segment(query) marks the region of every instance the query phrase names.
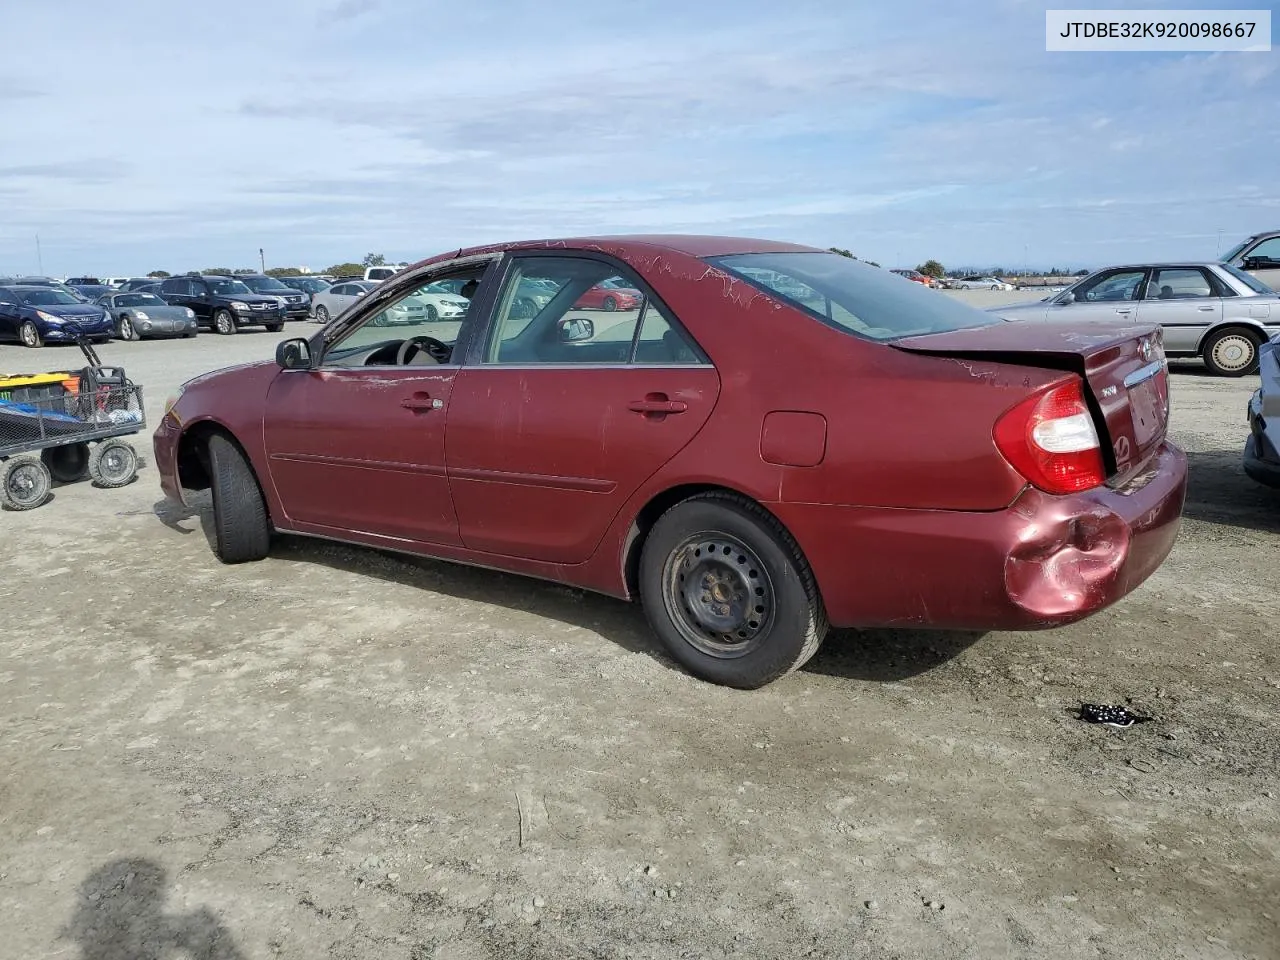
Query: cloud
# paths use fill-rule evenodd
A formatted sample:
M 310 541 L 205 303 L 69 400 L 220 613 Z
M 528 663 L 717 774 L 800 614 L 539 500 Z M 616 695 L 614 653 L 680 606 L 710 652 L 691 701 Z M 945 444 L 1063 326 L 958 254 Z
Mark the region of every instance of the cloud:
M 337 22 L 355 19 L 378 8 L 379 4 L 378 0 L 341 0 L 337 4 L 330 8 L 321 15 L 321 22 Z
M 169 17 L 163 0 L 136 0 L 85 36 L 59 30 L 60 16 L 97 10 L 86 0 L 65 0 L 58 16 L 30 3 L 5 14 L 13 35 L 59 35 L 62 54 L 84 67 L 73 74 L 47 70 L 39 50 L 15 47 L 5 69 L 40 78 L 41 93 L 0 80 L 8 123 L 0 131 L 6 233 L 0 236 L 0 267 L 27 254 L 21 236 L 64 237 L 69 269 L 115 273 L 222 261 L 248 264 L 260 245 L 284 262 L 329 264 L 375 249 L 404 260 L 475 242 L 562 234 L 668 230 L 748 233 L 844 247 L 887 264 L 1019 259 L 1093 265 L 1103 259 L 1195 255 L 1206 237 L 1243 235 L 1266 226 L 1280 195 L 1258 158 L 1278 155 L 1280 131 L 1260 114 L 1260 92 L 1274 87 L 1278 62 L 1268 57 L 1045 54 L 1042 7 L 1007 0 L 996 17 L 974 18 L 958 7 L 931 10 L 925 31 L 903 9 L 795 0 L 781 16 L 772 0 L 634 0 L 624 16 L 591 0 L 565 0 L 553 9 L 533 0 L 441 5 L 402 0 L 283 0 L 266 6 L 235 0 Z M 235 31 L 234 44 L 173 44 L 174 30 L 208 36 L 250 17 L 255 29 Z M 147 53 L 144 69 L 120 71 L 108 51 L 125 42 Z
M 100 158 L 77 160 L 60 160 L 40 163 L 0 166 L 0 181 L 22 179 L 69 181 L 86 184 L 102 184 L 115 182 L 124 179 L 130 170 L 130 164 L 116 159 Z

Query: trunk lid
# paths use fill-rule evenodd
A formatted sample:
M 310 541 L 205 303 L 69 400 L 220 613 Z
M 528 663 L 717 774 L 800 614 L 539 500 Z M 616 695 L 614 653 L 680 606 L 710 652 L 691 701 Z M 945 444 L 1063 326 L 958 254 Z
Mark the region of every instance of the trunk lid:
M 1112 485 L 1120 485 L 1140 470 L 1165 439 L 1169 410 L 1168 372 L 1159 328 L 1148 325 L 1090 325 L 1086 327 L 1050 322 L 1003 323 L 907 338 L 892 343 L 895 348 L 914 353 L 1068 371 L 1081 375 L 1087 385 L 1087 396 L 1102 445 Z

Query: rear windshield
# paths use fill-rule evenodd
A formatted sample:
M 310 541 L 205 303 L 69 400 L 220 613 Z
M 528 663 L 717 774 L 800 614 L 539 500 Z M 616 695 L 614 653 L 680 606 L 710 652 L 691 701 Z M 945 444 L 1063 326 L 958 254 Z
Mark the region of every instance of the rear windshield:
M 1256 277 L 1249 273 L 1228 263 L 1224 263 L 1220 266 L 1243 283 L 1250 289 L 1259 294 L 1272 294 L 1276 292 L 1272 288 Z
M 797 307 L 822 322 L 858 336 L 881 341 L 917 335 L 990 325 L 1000 319 L 948 296 L 885 270 L 834 253 L 793 253 L 746 254 L 715 258 L 709 261 L 784 302 Z

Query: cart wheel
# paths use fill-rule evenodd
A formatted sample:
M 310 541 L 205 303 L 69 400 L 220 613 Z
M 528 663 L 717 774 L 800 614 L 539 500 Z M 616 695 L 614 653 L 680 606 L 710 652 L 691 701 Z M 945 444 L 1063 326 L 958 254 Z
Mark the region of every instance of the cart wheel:
M 40 506 L 48 499 L 51 486 L 50 471 L 38 457 L 24 456 L 6 460 L 0 467 L 0 501 L 11 510 L 22 511 L 33 509 Z
M 137 476 L 139 465 L 137 452 L 131 444 L 123 440 L 113 439 L 102 442 L 92 449 L 89 459 L 88 469 L 95 485 L 104 488 L 115 488 L 122 487 L 132 482 Z
M 85 479 L 89 472 L 90 452 L 88 443 L 81 442 L 46 449 L 41 452 L 41 459 L 47 468 L 53 479 L 61 483 L 74 483 Z

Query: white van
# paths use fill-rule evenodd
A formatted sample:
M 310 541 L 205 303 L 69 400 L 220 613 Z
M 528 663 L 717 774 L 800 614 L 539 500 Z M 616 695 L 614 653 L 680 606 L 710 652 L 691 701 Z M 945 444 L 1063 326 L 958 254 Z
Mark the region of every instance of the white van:
M 374 266 L 365 268 L 363 279 L 372 282 L 381 282 L 391 278 L 403 268 L 402 266 Z

